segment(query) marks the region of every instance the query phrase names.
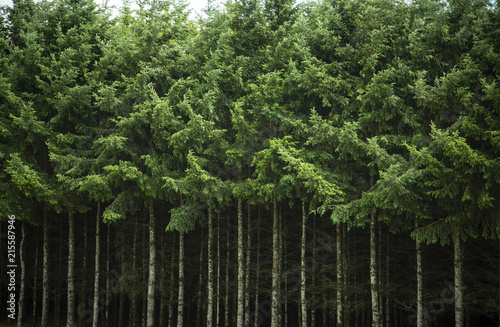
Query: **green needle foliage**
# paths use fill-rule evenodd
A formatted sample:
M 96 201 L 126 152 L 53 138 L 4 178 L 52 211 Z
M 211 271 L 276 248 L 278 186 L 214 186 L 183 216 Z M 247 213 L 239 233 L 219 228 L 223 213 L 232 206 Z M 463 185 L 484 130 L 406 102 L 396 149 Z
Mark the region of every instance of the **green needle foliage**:
M 403 325 L 402 316 L 410 317 L 417 302 L 419 306 L 440 297 L 441 281 L 451 275 L 451 244 L 455 244 L 455 262 L 463 267 L 463 282 L 472 289 L 460 297 L 468 319 L 482 326 L 498 318 L 498 241 L 500 234 L 500 18 L 498 2 L 479 0 L 426 0 L 404 1 L 374 0 L 322 0 L 297 3 L 291 0 L 242 0 L 208 4 L 202 16 L 190 15 L 187 1 L 139 0 L 112 11 L 94 0 L 13 1 L 13 6 L 0 8 L 0 189 L 0 211 L 33 222 L 27 233 L 36 232 L 42 215 L 50 225 L 45 251 L 50 247 L 50 274 L 63 273 L 68 268 L 55 257 L 66 256 L 66 229 L 57 230 L 60 222 L 67 224 L 67 213 L 94 218 L 91 208 L 99 207 L 98 217 L 110 223 L 101 261 L 106 256 L 108 283 L 114 269 L 121 294 L 106 299 L 107 325 L 128 324 L 125 314 L 130 303 L 132 325 L 138 324 L 140 295 L 148 294 L 150 307 L 160 300 L 161 308 L 148 323 L 173 326 L 176 306 L 198 312 L 196 326 L 205 324 L 203 310 L 230 326 L 236 270 L 240 287 L 238 299 L 238 321 L 257 320 L 274 327 L 295 324 L 299 293 L 289 280 L 305 258 L 304 289 L 310 323 L 326 326 L 334 310 L 338 325 L 368 325 L 365 313 L 378 310 L 387 324 Z M 28 288 L 39 291 L 37 254 L 28 253 Z M 205 301 L 206 263 L 199 256 L 210 243 L 210 301 Z M 208 243 L 202 233 L 207 212 L 217 214 L 217 227 L 210 225 Z M 451 324 L 453 306 L 445 306 L 442 316 L 432 311 L 441 326 Z M 76 235 L 76 255 L 87 255 L 95 250 Z M 75 282 L 78 302 L 88 296 L 77 285 L 88 285 L 84 271 Z M 62 295 L 67 287 L 54 274 L 44 288 L 55 286 Z M 54 315 L 66 310 L 60 297 L 49 299 Z M 177 265 L 181 268 L 184 294 L 178 294 Z M 42 245 L 40 237 L 26 240 L 34 250 Z M 150 267 L 141 259 L 161 250 L 160 260 L 151 255 Z M 39 296 L 28 291 L 29 305 L 34 307 Z M 423 295 L 418 301 L 412 290 L 418 283 Z M 424 273 L 417 275 L 414 268 L 417 257 Z M 150 223 L 148 232 L 142 222 L 149 211 Z M 273 314 L 264 311 L 271 296 Z M 125 285 L 128 276 L 134 276 L 134 287 Z M 174 236 L 174 231 L 182 232 L 178 244 Z M 207 310 L 205 302 L 220 306 Z M 75 228 L 85 227 L 78 217 Z M 244 309 L 244 302 L 258 304 Z M 335 235 L 335 249 L 329 241 Z M 238 241 L 233 228 L 238 225 Z M 239 260 L 233 260 L 237 247 Z

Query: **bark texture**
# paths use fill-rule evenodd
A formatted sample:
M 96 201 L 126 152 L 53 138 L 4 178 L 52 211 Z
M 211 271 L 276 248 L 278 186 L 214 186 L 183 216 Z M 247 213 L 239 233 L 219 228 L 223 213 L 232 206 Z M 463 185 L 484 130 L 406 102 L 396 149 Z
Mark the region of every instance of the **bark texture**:
M 75 258 L 74 247 L 74 220 L 73 213 L 69 212 L 69 232 L 68 241 L 69 245 L 68 260 L 68 273 L 67 277 L 68 281 L 67 300 L 67 321 L 66 325 L 69 327 L 75 326 L 74 319 L 74 306 L 75 300 L 74 277 L 74 262 Z
M 24 318 L 24 310 L 25 282 L 25 278 L 26 274 L 25 272 L 24 249 L 25 239 L 26 235 L 25 230 L 25 223 L 23 220 L 21 223 L 21 233 L 22 233 L 20 246 L 19 249 L 19 257 L 21 269 L 21 275 L 19 295 L 18 312 L 17 321 L 18 319 L 18 327 L 22 326 Z
M 279 287 L 280 283 L 279 278 L 279 234 L 278 236 L 279 228 L 279 221 L 278 216 L 277 199 L 275 194 L 273 200 L 273 234 L 272 238 L 273 242 L 273 257 L 272 274 L 272 278 L 271 319 L 271 327 L 279 327 L 279 308 L 280 304 L 279 297 Z
M 302 225 L 301 248 L 301 327 L 307 327 L 307 314 L 306 293 L 306 222 L 307 218 L 305 208 L 305 204 L 306 203 L 302 202 Z
M 246 252 L 245 275 L 245 326 L 249 326 L 250 320 L 250 294 L 249 290 L 250 272 L 251 248 L 251 208 L 248 203 L 247 213 L 248 211 L 247 218 L 247 239 Z
M 259 289 L 260 267 L 260 230 L 261 216 L 260 207 L 259 210 L 257 224 L 257 244 L 256 269 L 256 273 L 255 296 L 255 306 L 254 310 L 253 315 L 251 313 L 251 322 L 255 324 L 254 325 L 258 323 L 259 321 Z
M 155 224 L 154 203 L 151 199 L 149 207 L 150 214 L 149 225 L 149 271 L 148 284 L 147 307 L 147 327 L 153 327 L 154 325 L 155 296 L 156 274 L 156 252 L 155 229 Z
M 238 296 L 237 301 L 237 327 L 243 327 L 244 319 L 244 265 L 243 242 L 243 214 L 242 201 L 238 198 L 237 207 L 237 213 L 238 241 L 238 278 L 237 276 L 238 283 L 238 288 L 237 292 Z
M 184 234 L 181 229 L 179 236 L 179 285 L 178 304 L 177 327 L 183 327 L 184 305 Z
M 375 234 L 376 225 L 376 221 L 375 214 L 372 212 L 370 222 L 370 277 L 371 291 L 372 313 L 372 327 L 381 327 L 381 323 L 379 303 L 379 292 L 378 281 L 377 258 L 376 233 Z
M 33 290 L 33 294 L 37 294 L 38 274 L 38 262 L 39 242 L 39 235 L 37 230 L 37 238 L 35 254 L 34 271 Z M 36 325 L 37 311 L 37 296 L 33 296 L 33 325 Z
M 219 327 L 220 325 L 220 275 L 221 277 L 220 268 L 221 268 L 220 263 L 220 215 L 218 215 L 217 222 L 217 279 L 216 310 L 216 326 Z
M 213 213 L 211 208 L 209 206 L 208 211 L 208 244 L 207 248 L 208 260 L 208 268 L 207 303 L 207 318 L 206 327 L 213 327 L 213 309 L 214 291 L 213 278 L 214 274 L 213 269 L 213 258 L 212 254 L 213 236 Z
M 48 323 L 48 317 L 49 295 L 49 263 L 48 235 L 48 226 L 47 211 L 48 210 L 44 209 L 44 216 L 43 239 L 43 269 L 42 286 L 43 290 L 42 301 L 42 310 L 41 327 L 47 327 Z
M 229 239 L 230 231 L 230 219 L 228 219 L 228 227 L 226 233 L 226 262 L 225 281 L 226 291 L 225 289 L 224 310 L 225 310 L 224 315 L 224 321 L 225 327 L 229 327 L 229 269 L 230 247 L 230 237 Z
M 336 227 L 336 245 L 337 275 L 337 326 L 342 327 L 343 325 L 343 283 L 342 276 L 343 278 L 342 271 L 342 239 L 341 224 L 337 222 Z
M 423 279 L 422 256 L 422 251 L 420 242 L 416 239 L 416 246 L 417 280 L 417 327 L 424 327 L 424 317 L 423 296 Z M 418 227 L 417 223 L 415 227 Z
M 99 201 L 97 205 L 96 228 L 96 232 L 95 236 L 96 238 L 95 261 L 95 273 L 94 290 L 93 313 L 93 318 L 92 327 L 97 327 L 98 326 L 99 290 L 100 265 L 100 212 L 101 206 Z
M 454 265 L 455 281 L 454 285 L 455 291 L 455 327 L 465 327 L 464 315 L 464 311 L 463 276 L 463 255 L 462 242 L 458 231 L 455 236 L 454 245 Z

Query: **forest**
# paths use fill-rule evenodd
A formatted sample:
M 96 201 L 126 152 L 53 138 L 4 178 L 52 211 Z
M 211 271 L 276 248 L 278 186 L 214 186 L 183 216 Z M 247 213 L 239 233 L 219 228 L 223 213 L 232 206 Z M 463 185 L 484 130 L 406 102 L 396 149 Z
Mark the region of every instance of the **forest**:
M 16 0 L 0 9 L 0 206 L 1 326 L 46 326 L 307 327 L 481 327 L 500 326 L 500 1 L 480 0 L 321 0 L 297 3 L 293 0 L 230 0 L 220 5 L 209 1 L 203 15 L 193 16 L 183 0 L 137 0 L 113 11 L 104 0 Z

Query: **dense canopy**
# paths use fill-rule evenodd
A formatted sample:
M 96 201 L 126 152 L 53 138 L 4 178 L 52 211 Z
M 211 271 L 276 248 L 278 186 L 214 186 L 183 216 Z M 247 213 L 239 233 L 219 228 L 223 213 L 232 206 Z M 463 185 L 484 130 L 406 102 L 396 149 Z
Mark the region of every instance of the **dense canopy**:
M 1 323 L 49 326 L 302 326 L 500 326 L 500 10 L 498 0 L 318 0 L 298 4 L 293 0 L 230 0 L 219 6 L 210 1 L 203 15 L 193 18 L 183 0 L 138 0 L 135 8 L 127 1 L 117 14 L 97 0 L 13 0 L 13 6 L 0 8 L 0 221 L 2 270 L 15 251 L 16 274 L 13 292 L 9 275 L 2 274 L 0 302 L 5 303 L 15 293 L 15 311 L 2 310 Z

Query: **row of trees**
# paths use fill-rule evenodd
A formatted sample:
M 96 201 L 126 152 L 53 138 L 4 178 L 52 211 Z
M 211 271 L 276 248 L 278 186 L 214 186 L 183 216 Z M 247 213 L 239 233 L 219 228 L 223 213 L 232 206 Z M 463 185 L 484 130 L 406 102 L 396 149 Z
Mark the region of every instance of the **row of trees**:
M 136 11 L 125 5 L 115 17 L 91 0 L 29 1 L 14 0 L 13 8 L 3 7 L 0 48 L 0 135 L 2 230 L 5 234 L 7 215 L 16 215 L 22 273 L 19 277 L 18 326 L 30 320 L 41 325 L 220 326 L 396 326 L 411 325 L 500 326 L 500 87 L 500 14 L 497 3 L 480 0 L 394 2 L 386 0 L 327 0 L 296 5 L 292 0 L 259 1 L 255 0 L 228 1 L 221 9 L 209 4 L 202 19 L 192 21 L 183 1 L 138 0 Z

